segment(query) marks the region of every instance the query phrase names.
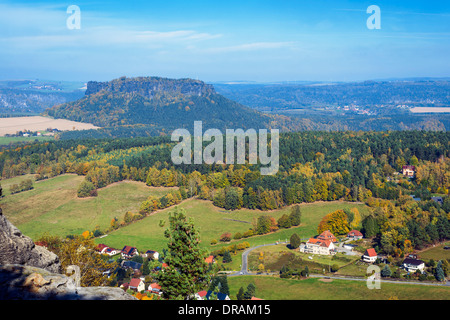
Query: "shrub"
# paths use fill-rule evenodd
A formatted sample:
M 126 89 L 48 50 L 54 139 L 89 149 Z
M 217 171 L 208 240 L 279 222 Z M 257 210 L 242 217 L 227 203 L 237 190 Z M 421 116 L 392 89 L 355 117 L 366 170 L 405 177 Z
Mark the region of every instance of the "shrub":
M 77 192 L 77 196 L 81 198 L 91 196 L 93 190 L 94 192 L 95 188 L 95 187 L 93 183 L 86 180 L 84 180 L 80 185 Z
M 232 236 L 230 232 L 225 232 L 227 233 L 222 234 L 220 238 L 220 241 L 225 242 L 229 242 L 231 240 L 231 236 Z

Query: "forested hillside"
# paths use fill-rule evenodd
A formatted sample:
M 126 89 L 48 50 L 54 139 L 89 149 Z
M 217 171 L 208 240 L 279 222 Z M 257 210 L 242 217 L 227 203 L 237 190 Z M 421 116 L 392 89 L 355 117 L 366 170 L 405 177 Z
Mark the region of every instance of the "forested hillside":
M 274 176 L 261 176 L 257 165 L 173 165 L 170 156 L 173 145 L 169 137 L 86 140 L 67 140 L 33 144 L 3 149 L 0 155 L 0 167 L 3 179 L 32 172 L 38 180 L 66 173 L 74 173 L 85 176 L 87 193 L 122 179 L 142 181 L 151 186 L 179 187 L 163 198 L 150 198 L 141 205 L 141 214 L 145 214 L 192 196 L 212 201 L 214 205 L 229 210 L 243 208 L 258 209 L 263 211 L 275 209 L 298 203 L 340 200 L 364 202 L 373 210 L 362 222 L 363 230 L 367 236 L 377 236 L 379 249 L 391 254 L 398 254 L 450 237 L 450 199 L 448 195 L 450 188 L 450 134 L 445 132 L 402 131 L 385 132 L 303 132 L 282 134 L 280 138 L 280 171 Z M 404 165 L 414 165 L 415 173 L 413 178 L 405 176 L 400 172 Z M 436 194 L 442 198 L 442 202 L 431 200 Z M 351 222 L 354 217 L 348 216 L 346 222 Z M 411 195 L 422 200 L 414 200 Z

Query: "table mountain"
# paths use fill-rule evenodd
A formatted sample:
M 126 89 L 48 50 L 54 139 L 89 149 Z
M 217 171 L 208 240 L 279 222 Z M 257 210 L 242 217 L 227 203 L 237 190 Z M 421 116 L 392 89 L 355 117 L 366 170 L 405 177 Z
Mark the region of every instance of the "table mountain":
M 84 97 L 79 100 L 58 105 L 47 110 L 45 114 L 57 118 L 63 118 L 76 121 L 88 122 L 101 127 L 148 125 L 156 127 L 164 131 L 183 127 L 192 129 L 194 121 L 203 121 L 203 129 L 210 128 L 216 128 L 222 130 L 228 128 L 235 129 L 239 128 L 246 129 L 250 128 L 261 129 L 273 127 L 279 123 L 280 117 L 275 115 L 266 115 L 222 96 L 215 91 L 214 87 L 199 80 L 185 79 L 171 79 L 156 77 L 144 77 L 130 78 L 122 77 L 108 82 L 89 82 Z

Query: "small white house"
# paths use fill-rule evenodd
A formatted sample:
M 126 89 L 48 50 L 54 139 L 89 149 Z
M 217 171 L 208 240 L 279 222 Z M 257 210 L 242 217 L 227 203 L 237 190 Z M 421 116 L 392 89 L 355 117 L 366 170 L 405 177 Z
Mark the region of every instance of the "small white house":
M 376 249 L 370 248 L 368 249 L 367 249 L 362 257 L 362 259 L 364 262 L 373 263 L 375 262 L 377 258 L 377 254 L 375 250 Z
M 418 269 L 422 274 L 423 272 L 425 267 L 425 263 L 421 260 L 409 258 L 406 258 L 403 262 L 403 264 L 402 265 L 405 270 L 409 272 L 416 272 Z
M 134 291 L 140 292 L 145 290 L 145 282 L 138 278 L 132 278 L 129 284 L 129 289 L 136 290 Z

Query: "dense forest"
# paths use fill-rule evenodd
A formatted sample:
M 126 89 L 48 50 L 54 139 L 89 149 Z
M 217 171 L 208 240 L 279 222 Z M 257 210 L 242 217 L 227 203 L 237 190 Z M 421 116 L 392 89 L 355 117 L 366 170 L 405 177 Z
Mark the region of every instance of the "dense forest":
M 230 210 L 247 208 L 265 211 L 300 203 L 340 200 L 364 202 L 372 209 L 370 215 L 364 218 L 361 225 L 366 235 L 376 237 L 380 249 L 390 254 L 405 252 L 410 248 L 418 248 L 449 237 L 450 233 L 449 215 L 450 211 L 450 132 L 405 131 L 383 132 L 309 132 L 285 133 L 280 135 L 280 167 L 278 173 L 272 176 L 262 176 L 259 171 L 260 165 L 205 165 L 173 165 L 170 156 L 174 145 L 168 136 L 112 139 L 63 140 L 3 148 L 0 154 L 0 167 L 3 179 L 30 173 L 35 174 L 37 181 L 66 173 L 84 174 L 86 182 L 81 191 L 88 195 L 95 195 L 94 190 L 124 179 L 141 181 L 151 186 L 179 187 L 177 191 L 158 199 L 150 198 L 140 206 L 142 213 L 150 212 L 193 196 L 212 201 L 214 205 Z M 414 165 L 415 177 L 404 176 L 401 172 L 404 165 Z M 442 201 L 434 201 L 438 195 Z

